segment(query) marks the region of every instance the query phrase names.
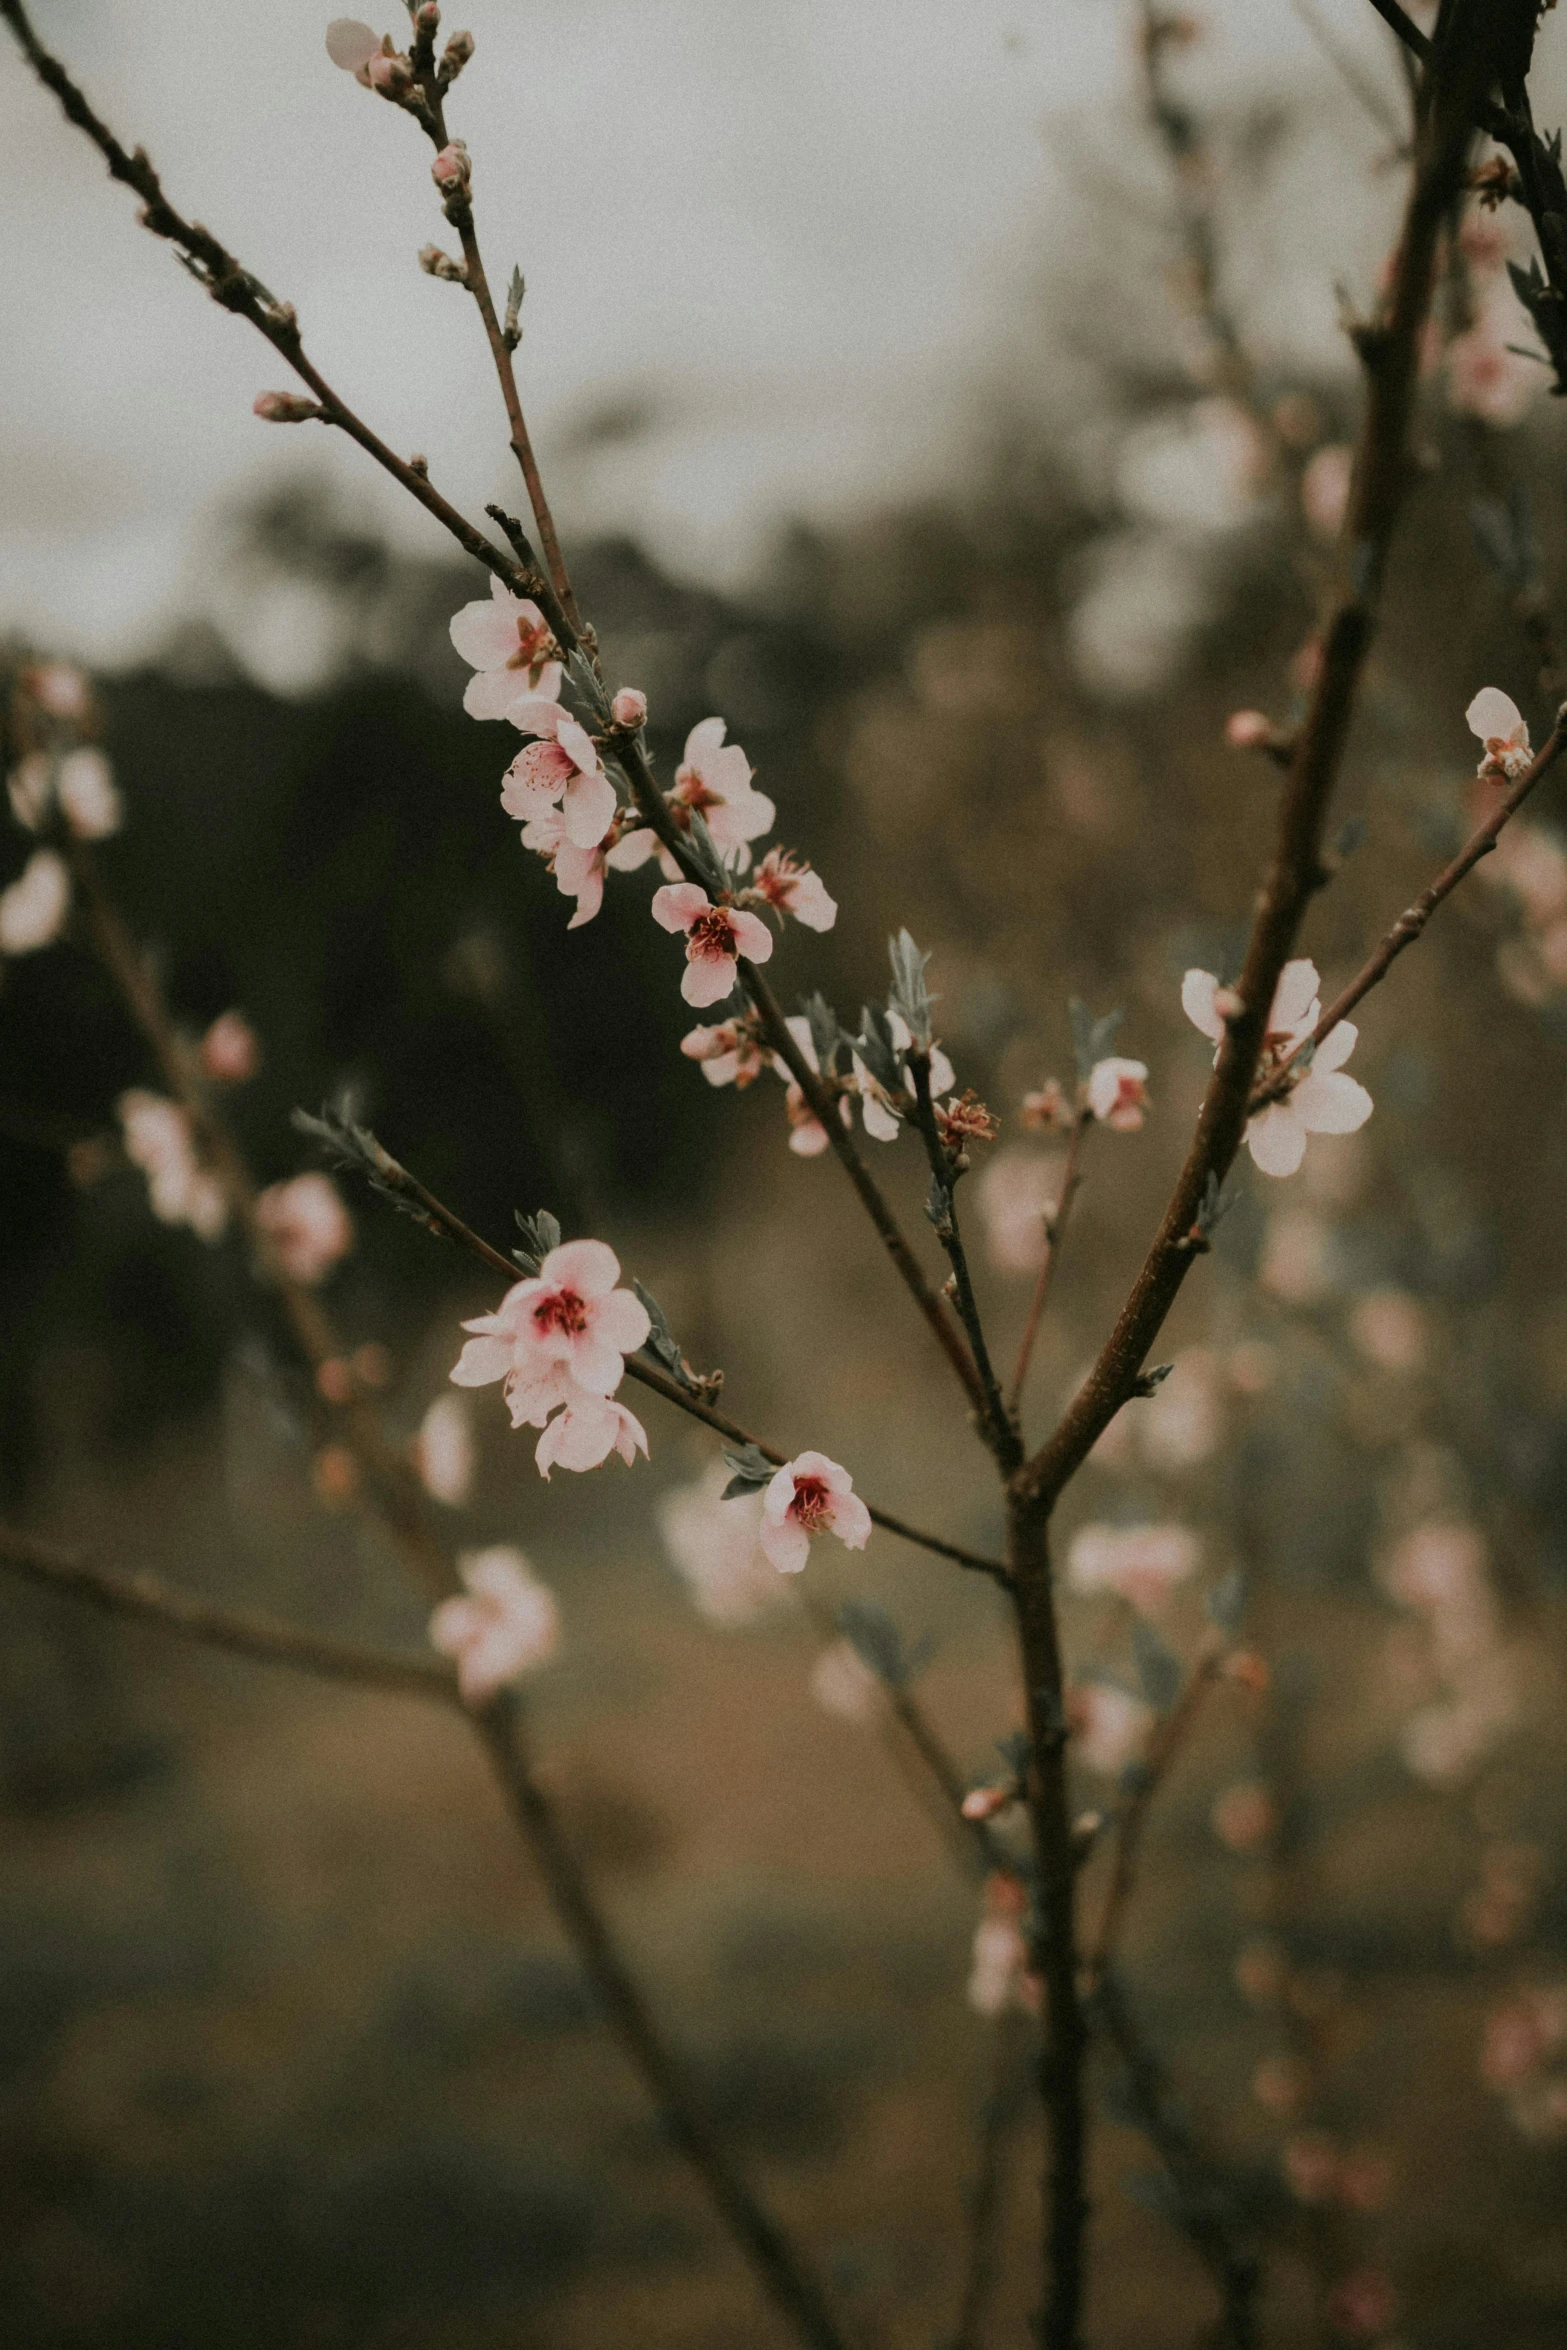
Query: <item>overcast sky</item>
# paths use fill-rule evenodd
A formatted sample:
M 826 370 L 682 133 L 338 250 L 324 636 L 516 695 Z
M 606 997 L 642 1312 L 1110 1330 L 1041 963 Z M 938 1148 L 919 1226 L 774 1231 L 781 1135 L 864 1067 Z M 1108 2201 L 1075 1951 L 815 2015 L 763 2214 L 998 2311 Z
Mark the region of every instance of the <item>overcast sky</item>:
M 827 519 L 951 477 L 973 444 L 987 401 L 1049 385 L 1048 285 L 1082 219 L 1058 135 L 1131 102 L 1127 0 L 610 0 L 462 0 L 445 22 L 471 26 L 479 46 L 450 109 L 476 160 L 476 205 L 493 276 L 525 267 L 524 399 L 571 518 L 642 531 L 680 571 L 736 577 L 780 516 L 802 511 Z M 253 395 L 288 376 L 255 335 L 202 298 L 0 39 L 0 179 L 6 333 L 0 346 L 0 625 L 100 660 L 136 651 L 202 598 L 199 551 L 224 506 L 308 456 L 350 478 L 405 539 L 426 543 L 428 526 L 349 448 L 252 420 Z M 177 203 L 212 226 L 298 312 L 317 363 L 396 447 L 424 451 L 441 486 L 472 511 L 507 482 L 486 352 L 465 298 L 417 272 L 416 249 L 445 230 L 414 126 L 327 62 L 319 0 L 32 0 L 35 21 L 126 140 L 147 145 Z M 1211 0 L 1201 88 L 1332 86 L 1336 111 L 1355 116 L 1288 0 Z M 1308 336 L 1331 332 L 1332 280 L 1365 194 L 1320 188 L 1321 260 L 1292 295 Z M 624 399 L 652 403 L 656 428 L 616 452 L 574 459 L 570 434 L 595 408 Z M 1393 85 L 1383 38 L 1362 0 L 1315 0 L 1386 88 Z M 404 29 L 402 8 L 381 0 L 373 21 Z

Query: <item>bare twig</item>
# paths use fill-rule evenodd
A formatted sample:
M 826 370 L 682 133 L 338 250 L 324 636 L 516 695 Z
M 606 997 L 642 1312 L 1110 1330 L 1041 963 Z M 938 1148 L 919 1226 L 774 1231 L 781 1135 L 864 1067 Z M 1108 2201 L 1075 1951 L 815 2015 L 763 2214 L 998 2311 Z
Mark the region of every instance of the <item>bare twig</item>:
M 978 2171 L 968 2193 L 966 2257 L 958 2323 L 949 2350 L 981 2350 L 986 2319 L 1000 2272 L 1000 2230 L 1008 2143 L 1026 2107 L 1028 2072 L 1019 2020 L 1010 2014 L 996 2018 L 991 2035 L 991 2079 L 980 2122 Z
M 1422 936 L 1431 915 L 1494 847 L 1504 828 L 1567 745 L 1567 709 L 1565 705 L 1552 732 L 1529 766 L 1486 821 L 1476 828 L 1462 849 L 1402 913 L 1358 972 L 1326 1009 L 1313 1029 L 1266 1084 L 1254 1089 L 1249 1106 L 1253 1112 L 1288 1091 L 1290 1077 L 1305 1053 L 1316 1048 L 1386 975 L 1397 957 Z
M 378 1181 L 418 1203 L 429 1225 L 450 1237 L 510 1284 L 520 1278 L 518 1265 L 484 1239 L 372 1136 Z M 651 1363 L 633 1355 L 625 1360 L 627 1375 L 739 1447 L 751 1446 L 779 1467 L 791 1456 L 761 1439 Z M 873 1521 L 886 1531 L 1007 1587 L 1011 1579 L 1005 1565 L 915 1528 L 899 1516 L 868 1504 Z
M 1154 1800 L 1193 1729 L 1205 1696 L 1219 1674 L 1227 1643 L 1215 1635 L 1195 1664 L 1176 1703 L 1160 1722 L 1149 1743 L 1138 1778 L 1116 1822 L 1112 1845 L 1110 1875 L 1097 1925 L 1084 1953 L 1084 1971 L 1091 1995 L 1108 1971 L 1133 1888 L 1143 1835 Z
M 907 1062 L 914 1089 L 915 1117 L 932 1175 L 930 1220 L 951 1265 L 951 1283 L 981 1392 L 980 1427 L 1004 1476 L 1010 1473 L 1022 1460 L 1022 1446 L 991 1363 L 962 1238 L 956 1200 L 956 1183 L 959 1171 L 938 1130 L 931 1094 L 930 1052 L 911 1051 Z
M 1045 1249 L 1018 1352 L 1008 1402 L 1014 1420 L 1019 1413 L 1034 1348 L 1053 1285 L 1069 1216 L 1081 1179 L 1081 1160 L 1088 1127 L 1094 1122 L 1087 1109 L 1080 1109 L 1074 1122 L 1063 1167 L 1059 1196 L 1045 1221 Z
M 301 1670 L 335 1681 L 459 1705 L 457 1685 L 451 1668 L 433 1659 L 379 1654 L 358 1645 L 313 1634 L 262 1612 L 225 1608 L 178 1590 L 150 1572 L 123 1573 L 93 1564 L 78 1554 L 14 1529 L 0 1525 L 0 1565 L 38 1585 L 83 1600 L 107 1612 L 147 1623 L 183 1638 L 262 1662 Z

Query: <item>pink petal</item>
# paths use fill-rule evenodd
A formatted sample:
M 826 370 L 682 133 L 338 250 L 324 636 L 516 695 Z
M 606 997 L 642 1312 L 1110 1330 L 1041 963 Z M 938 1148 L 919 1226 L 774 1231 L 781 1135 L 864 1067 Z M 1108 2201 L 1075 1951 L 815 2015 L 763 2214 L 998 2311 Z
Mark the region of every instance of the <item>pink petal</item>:
M 789 1466 L 796 1479 L 810 1477 L 820 1479 L 831 1493 L 845 1493 L 852 1487 L 852 1478 L 847 1470 L 818 1451 L 805 1451 L 796 1456 Z
M 1270 1105 L 1251 1121 L 1246 1130 L 1245 1141 L 1255 1163 L 1261 1171 L 1275 1177 L 1286 1177 L 1297 1171 L 1304 1157 L 1307 1135 L 1306 1126 L 1296 1110 L 1292 1100 Z
M 694 1008 L 701 1009 L 723 1001 L 734 989 L 737 978 L 737 965 L 733 956 L 724 955 L 696 961 L 688 961 L 682 978 L 681 989 L 683 999 Z
M 547 1478 L 555 1464 L 581 1474 L 602 1464 L 616 1444 L 619 1431 L 615 1407 L 599 1397 L 577 1397 L 548 1425 L 536 1448 L 536 1462 L 542 1475 Z
M 518 648 L 516 623 L 511 608 L 494 601 L 478 600 L 465 605 L 450 620 L 449 631 L 452 642 L 459 655 L 477 671 L 501 670 Z M 511 698 L 516 699 L 516 683 L 513 677 Z
M 810 1539 L 797 1520 L 780 1521 L 764 1516 L 760 1530 L 761 1548 L 772 1565 L 781 1572 L 790 1573 L 802 1571 L 809 1559 Z
M 325 43 L 329 59 L 341 69 L 356 73 L 381 49 L 380 37 L 366 25 L 356 20 L 338 19 L 331 21 L 326 30 Z
M 1276 987 L 1268 1024 L 1271 1031 L 1294 1031 L 1314 1021 L 1313 1005 L 1318 997 L 1319 981 L 1315 964 L 1306 957 L 1289 961 L 1283 968 Z
M 556 739 L 562 724 L 571 724 L 570 715 L 558 701 L 546 698 L 530 689 L 519 694 L 514 690 L 518 672 L 507 672 L 514 685 L 513 697 L 508 703 L 505 714 L 513 725 L 521 732 L 541 738 Z
M 1342 1134 L 1357 1131 L 1372 1114 L 1374 1103 L 1368 1091 L 1347 1074 L 1312 1069 L 1296 1090 L 1292 1102 L 1307 1133 Z
M 605 864 L 618 871 L 630 871 L 638 869 L 658 851 L 660 844 L 655 833 L 650 828 L 641 827 L 628 834 L 605 854 Z
M 831 1530 L 848 1549 L 859 1550 L 866 1547 L 872 1528 L 872 1522 L 867 1505 L 854 1493 L 844 1493 L 838 1499 L 832 1511 Z
M 463 708 L 469 716 L 482 720 L 503 720 L 510 715 L 517 701 L 517 672 L 499 666 L 476 670 L 464 689 Z
M 1521 714 L 1511 698 L 1495 687 L 1485 687 L 1474 697 L 1465 714 L 1468 727 L 1481 741 L 1506 737 L 1524 724 Z
M 544 1258 L 540 1271 L 540 1284 L 547 1288 L 569 1288 L 585 1299 L 604 1298 L 617 1287 L 620 1276 L 619 1259 L 608 1244 L 593 1238 L 561 1243 Z
M 597 749 L 591 737 L 578 721 L 565 715 L 557 725 L 555 738 L 580 770 L 586 773 L 594 772 L 600 766 Z
M 717 752 L 724 740 L 727 725 L 722 717 L 714 716 L 699 722 L 688 735 L 683 752 L 683 764 L 701 766 L 709 754 Z
M 505 1378 L 512 1368 L 513 1352 L 509 1342 L 490 1336 L 478 1336 L 467 1341 L 456 1364 L 448 1375 L 451 1382 L 463 1387 L 477 1387 Z
M 645 1457 L 650 1457 L 647 1437 L 643 1426 L 626 1407 L 617 1404 L 613 1407 L 616 1413 L 619 1432 L 615 1448 L 627 1466 L 633 1466 L 638 1449 Z
M 564 894 L 574 895 L 577 901 L 576 910 L 567 925 L 568 931 L 581 927 L 596 917 L 602 905 L 604 886 L 603 870 L 600 865 L 586 874 L 577 886 L 569 883 L 564 872 L 557 866 L 557 884 Z
M 793 890 L 789 911 L 800 924 L 820 933 L 831 930 L 835 924 L 838 908 L 818 875 L 812 872 L 802 876 Z M 938 1090 L 946 1090 L 939 1083 Z
M 624 1355 L 634 1352 L 646 1343 L 651 1327 L 648 1313 L 640 1300 L 630 1290 L 616 1289 L 599 1303 L 591 1317 L 594 1332 Z
M 607 774 L 599 770 L 579 775 L 567 789 L 562 803 L 568 840 L 582 849 L 597 847 L 614 822 L 617 804 L 615 790 Z
M 654 920 L 671 933 L 688 930 L 711 907 L 707 892 L 694 883 L 683 882 L 662 887 L 653 894 L 650 908 Z M 709 997 L 700 1000 L 711 1001 L 717 999 Z
M 770 959 L 774 946 L 773 934 L 759 917 L 747 911 L 733 911 L 731 918 L 733 930 L 739 950 L 752 962 L 761 963 Z
M 1182 982 L 1181 997 L 1183 1011 L 1198 1029 L 1216 1043 L 1222 1043 L 1226 1025 L 1213 1007 L 1219 984 L 1216 975 L 1195 969 L 1186 972 Z

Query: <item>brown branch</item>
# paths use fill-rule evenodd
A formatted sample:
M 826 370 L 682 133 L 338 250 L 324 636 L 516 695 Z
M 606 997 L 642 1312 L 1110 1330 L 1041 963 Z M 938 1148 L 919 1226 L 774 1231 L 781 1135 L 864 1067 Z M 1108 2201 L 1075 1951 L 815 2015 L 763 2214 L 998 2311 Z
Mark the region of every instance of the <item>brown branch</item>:
M 1421 116 L 1414 183 L 1407 206 L 1386 324 L 1361 336 L 1370 387 L 1347 529 L 1348 573 L 1325 637 L 1318 683 L 1292 757 L 1273 860 L 1264 882 L 1238 989 L 1242 1008 L 1229 1023 L 1203 1103 L 1192 1145 L 1158 1233 L 1107 1342 L 1065 1416 L 1016 1481 L 1023 1499 L 1048 1509 L 1135 1387 L 1144 1360 L 1194 1260 L 1189 1241 L 1211 1181 L 1223 1181 L 1241 1143 L 1273 993 L 1321 874 L 1322 836 L 1377 615 L 1390 545 L 1411 477 L 1407 443 L 1417 381 L 1418 339 L 1430 303 L 1439 235 L 1462 179 L 1474 118 L 1507 32 L 1492 16 L 1471 11 L 1445 50 Z
M 442 1231 L 511 1285 L 521 1278 L 519 1266 L 484 1239 L 373 1137 L 368 1138 L 376 1153 L 376 1177 L 386 1187 L 415 1201 L 432 1228 Z M 751 1446 L 779 1467 L 791 1456 L 768 1444 L 650 1362 L 633 1355 L 624 1363 L 628 1376 L 739 1447 Z M 1010 1574 L 1003 1564 L 927 1533 L 890 1512 L 867 1503 L 873 1522 L 892 1534 L 1009 1588 Z
M 1532 762 L 1486 821 L 1476 828 L 1458 854 L 1400 915 L 1360 970 L 1326 1009 L 1313 1029 L 1267 1083 L 1255 1088 L 1248 1106 L 1253 1113 L 1288 1092 L 1290 1075 L 1307 1051 L 1314 1050 L 1383 978 L 1399 956 L 1422 936 L 1431 915 L 1495 846 L 1502 831 L 1567 745 L 1567 708 L 1565 704 L 1550 735 Z
M 1021 1440 L 1004 1401 L 988 1351 L 961 1232 L 956 1201 L 957 1170 L 938 1130 L 930 1088 L 930 1054 L 911 1050 L 907 1064 L 913 1083 L 916 1123 L 922 1139 L 932 1179 L 933 1226 L 951 1266 L 951 1284 L 981 1392 L 980 1428 L 1004 1476 L 1010 1474 L 1024 1458 Z
M 201 1644 L 216 1647 L 256 1661 L 299 1669 L 330 1680 L 460 1705 L 456 1680 L 451 1668 L 432 1659 L 381 1654 L 347 1642 L 313 1634 L 259 1611 L 229 1609 L 180 1591 L 149 1572 L 124 1573 L 94 1565 L 79 1554 L 0 1525 L 0 1564 L 28 1581 L 78 1599 L 114 1615 L 132 1618 Z
M 1014 1418 L 1018 1415 L 1039 1328 L 1043 1320 L 1055 1276 L 1069 1215 L 1081 1180 L 1080 1164 L 1088 1127 L 1094 1122 L 1086 1108 L 1080 1109 L 1074 1123 L 1063 1168 L 1061 1187 L 1053 1212 L 1045 1221 L 1046 1252 L 1040 1267 L 1014 1369 L 1008 1406 Z

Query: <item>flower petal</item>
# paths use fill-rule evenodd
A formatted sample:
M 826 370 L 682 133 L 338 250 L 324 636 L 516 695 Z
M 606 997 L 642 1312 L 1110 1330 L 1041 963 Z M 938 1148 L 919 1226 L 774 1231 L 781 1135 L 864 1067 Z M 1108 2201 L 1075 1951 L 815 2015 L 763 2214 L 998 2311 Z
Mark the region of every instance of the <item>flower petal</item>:
M 1225 1032 L 1224 1022 L 1213 1006 L 1220 982 L 1214 974 L 1192 968 L 1184 975 L 1181 991 L 1182 1008 L 1186 1015 L 1200 1031 L 1216 1043 L 1222 1043 Z
M 1498 688 L 1486 686 L 1475 696 L 1465 713 L 1466 722 L 1472 733 L 1482 741 L 1508 737 L 1513 729 L 1523 724 L 1522 716 L 1513 700 Z
M 491 1336 L 479 1336 L 466 1341 L 457 1363 L 448 1375 L 451 1382 L 463 1387 L 476 1387 L 504 1379 L 512 1368 L 513 1354 L 511 1346 L 507 1341 Z
M 723 955 L 696 961 L 688 961 L 682 978 L 681 991 L 684 1000 L 694 1008 L 703 1009 L 723 1001 L 733 992 L 737 979 L 737 965 L 733 956 Z
M 739 950 L 752 962 L 762 963 L 770 959 L 774 948 L 773 934 L 758 916 L 748 911 L 736 910 L 731 915 L 732 926 Z
M 568 839 L 577 847 L 590 850 L 601 842 L 614 822 L 617 803 L 613 784 L 602 768 L 589 773 L 580 773 L 567 788 L 562 803 Z
M 706 890 L 693 883 L 685 882 L 659 887 L 649 904 L 654 921 L 673 934 L 687 929 L 711 908 Z M 703 1001 L 717 1000 L 703 997 Z
M 539 1281 L 545 1288 L 569 1288 L 585 1299 L 603 1298 L 616 1288 L 620 1278 L 620 1263 L 614 1251 L 605 1241 L 583 1239 L 563 1243 L 548 1253 L 541 1264 Z
M 593 1316 L 593 1330 L 623 1355 L 631 1354 L 646 1344 L 651 1328 L 649 1316 L 641 1301 L 628 1289 L 616 1289 L 601 1301 Z
M 1302 1163 L 1306 1145 L 1307 1129 L 1296 1108 L 1296 1099 L 1293 1095 L 1288 1101 L 1270 1105 L 1252 1119 L 1246 1130 L 1245 1142 L 1257 1167 L 1271 1176 L 1286 1177 L 1296 1172 Z
M 1338 1070 L 1350 1057 L 1358 1040 L 1358 1027 L 1350 1021 L 1340 1021 L 1322 1040 L 1316 1048 L 1312 1063 L 1311 1074 L 1320 1075 Z
M 1368 1091 L 1354 1079 L 1341 1072 L 1311 1070 L 1297 1088 L 1291 1102 L 1306 1132 L 1339 1135 L 1357 1131 L 1372 1114 L 1374 1103 Z
M 1270 1011 L 1268 1024 L 1270 1032 L 1294 1032 L 1303 1026 L 1314 1025 L 1315 1014 L 1312 1008 L 1318 995 L 1319 979 L 1315 964 L 1309 958 L 1297 958 L 1285 964 L 1280 974 Z
M 325 43 L 329 60 L 342 69 L 356 73 L 381 49 L 380 37 L 367 25 L 356 20 L 336 19 L 330 22 L 326 30 Z
M 831 1530 L 848 1549 L 861 1550 L 865 1548 L 872 1530 L 872 1522 L 868 1508 L 861 1498 L 849 1491 L 838 1498 L 832 1513 Z

